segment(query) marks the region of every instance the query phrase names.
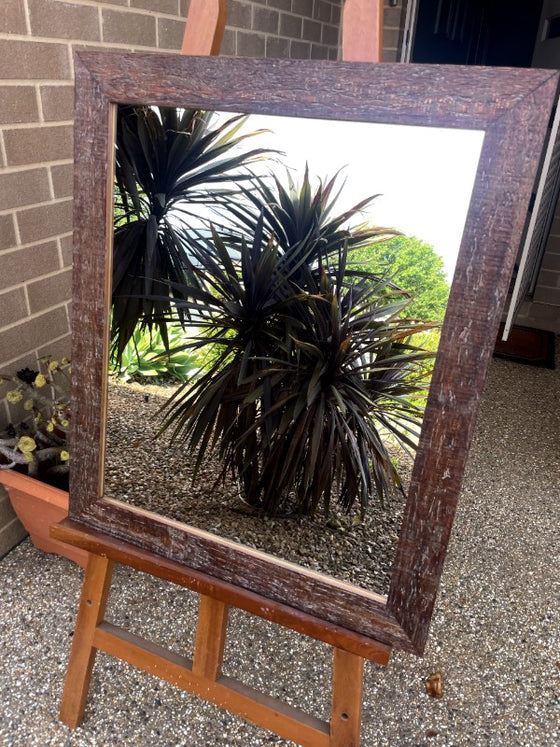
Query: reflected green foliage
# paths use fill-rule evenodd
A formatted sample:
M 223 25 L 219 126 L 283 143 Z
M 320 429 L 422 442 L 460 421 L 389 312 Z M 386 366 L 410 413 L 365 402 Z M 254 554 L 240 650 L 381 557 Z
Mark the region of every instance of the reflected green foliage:
M 120 362 L 114 354 L 110 363 L 112 373 L 122 380 L 127 381 L 136 376 L 143 377 L 158 377 L 168 379 L 173 379 L 184 382 L 196 375 L 200 369 L 196 354 L 181 349 L 184 339 L 184 330 L 179 326 L 167 325 L 167 338 L 165 342 L 158 328 L 151 330 L 140 324 L 136 329 L 122 351 L 120 357 Z
M 449 292 L 449 285 L 445 273 L 443 260 L 430 245 L 417 238 L 399 235 L 381 243 L 376 243 L 360 249 L 352 254 L 352 266 L 379 273 L 386 273 L 397 284 L 411 294 L 412 300 L 406 310 L 408 316 L 420 319 L 429 319 L 441 322 L 445 314 Z
M 367 197 L 351 208 L 341 213 L 335 212 L 340 191 L 336 175 L 324 183 L 320 181 L 313 187 L 307 166 L 300 187 L 292 180 L 290 172 L 286 170 L 286 186 L 275 174 L 268 178 L 255 178 L 250 189 L 240 188 L 246 200 L 229 204 L 228 215 L 237 230 L 249 241 L 255 234 L 257 223 L 262 222 L 262 230 L 265 237 L 276 242 L 286 257 L 292 257 L 303 266 L 315 263 L 319 255 L 329 256 L 344 244 L 352 252 L 387 240 L 398 233 L 395 229 L 367 225 L 366 223 L 355 224 L 350 231 L 347 226 L 364 209 L 371 204 L 375 197 Z M 228 235 L 229 240 L 235 244 L 235 235 Z

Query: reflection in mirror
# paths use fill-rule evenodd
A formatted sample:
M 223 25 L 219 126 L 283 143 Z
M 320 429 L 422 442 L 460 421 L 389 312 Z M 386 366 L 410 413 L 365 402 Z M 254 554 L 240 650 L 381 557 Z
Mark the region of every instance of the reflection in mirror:
M 120 107 L 117 128 L 113 277 L 112 374 L 109 385 L 105 494 L 383 594 L 387 592 L 426 391 L 482 144 L 483 132 L 274 117 Z

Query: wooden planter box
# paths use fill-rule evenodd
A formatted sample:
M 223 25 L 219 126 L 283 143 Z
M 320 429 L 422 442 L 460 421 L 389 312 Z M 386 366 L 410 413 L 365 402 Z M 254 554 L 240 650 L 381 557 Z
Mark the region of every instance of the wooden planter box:
M 68 493 L 12 470 L 0 470 L 0 483 L 6 487 L 13 509 L 26 530 L 29 534 L 34 546 L 44 551 L 59 554 L 85 567 L 87 563 L 88 553 L 83 550 L 49 537 L 49 528 L 51 524 L 56 523 L 67 517 L 68 513 Z

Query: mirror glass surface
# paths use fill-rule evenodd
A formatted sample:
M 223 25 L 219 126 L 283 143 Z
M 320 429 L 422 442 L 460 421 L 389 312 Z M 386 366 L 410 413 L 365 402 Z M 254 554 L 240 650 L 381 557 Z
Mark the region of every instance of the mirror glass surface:
M 374 494 L 362 519 L 356 509 L 346 514 L 335 507 L 327 520 L 319 506 L 314 518 L 283 515 L 268 518 L 242 501 L 239 488 L 232 480 L 218 480 L 220 462 L 214 453 L 205 458 L 193 480 L 196 457 L 181 443 L 171 441 L 169 432 L 159 435 L 159 409 L 177 386 L 164 378 L 149 384 L 135 376 L 133 359 L 126 384 L 112 374 L 109 379 L 105 482 L 105 495 L 165 516 L 383 594 L 387 592 L 405 499 L 399 492 L 382 506 Z M 249 115 L 238 134 L 264 131 L 241 142 L 238 149 L 264 148 L 275 152 L 253 164 L 252 171 L 263 177 L 272 172 L 287 186 L 289 177 L 299 186 L 308 167 L 312 189 L 336 175 L 337 197 L 333 214 L 340 215 L 366 198 L 377 195 L 369 204 L 349 219 L 348 228 L 362 223 L 398 230 L 403 236 L 387 237 L 414 266 L 428 253 L 433 271 L 449 290 L 484 136 L 482 131 L 345 122 Z M 227 212 L 191 205 L 189 221 L 203 233 L 208 220 L 228 226 Z M 394 445 L 389 449 L 406 491 L 415 453 Z M 381 269 L 407 292 L 407 279 L 416 273 L 385 265 Z M 424 332 L 422 343 L 436 350 L 438 332 Z M 215 112 L 210 127 L 218 126 L 234 115 Z M 429 297 L 435 277 L 427 274 L 422 292 Z M 199 369 L 206 353 L 202 348 L 193 363 L 193 373 Z M 183 332 L 190 340 L 200 332 L 195 327 Z M 439 308 L 431 317 L 441 323 L 443 311 Z

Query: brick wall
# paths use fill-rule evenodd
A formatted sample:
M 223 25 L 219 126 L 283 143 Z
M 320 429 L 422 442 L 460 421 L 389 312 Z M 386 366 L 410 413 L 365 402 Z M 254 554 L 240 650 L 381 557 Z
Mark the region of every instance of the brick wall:
M 222 47 L 223 55 L 258 57 L 305 59 L 337 59 L 342 0 L 262 0 L 258 2 L 250 2 L 243 0 L 229 0 L 227 26 Z
M 189 0 L 4 0 L 0 7 L 0 371 L 12 371 L 24 365 L 35 365 L 36 356 L 48 352 L 59 356 L 68 352 L 72 208 L 72 108 L 73 104 L 72 55 L 76 48 L 176 51 L 180 49 Z M 337 54 L 341 0 L 230 0 L 223 53 L 244 56 L 335 58 Z M 0 409 L 0 426 L 9 414 Z
M 532 300 L 525 299 L 520 306 L 515 320 L 518 325 L 547 330 L 560 334 L 560 202 L 559 200 L 546 247 Z
M 13 372 L 23 366 L 36 367 L 37 357 L 48 353 L 58 357 L 69 353 L 72 207 L 72 159 L 73 53 L 75 49 L 108 49 L 176 52 L 180 49 L 190 0 L 0 0 L 0 372 Z M 330 59 L 337 58 L 342 0 L 229 0 L 227 25 L 222 52 L 230 55 Z M 0 497 L 0 556 L 20 536 L 3 493 Z M 6 402 L 0 403 L 0 429 L 11 419 Z
M 47 352 L 57 355 L 68 354 L 72 210 L 72 126 L 73 104 L 72 57 L 75 48 L 107 48 L 175 51 L 180 48 L 188 0 L 83 0 L 3 0 L 0 9 L 0 371 L 13 371 L 24 365 L 35 365 L 36 357 Z M 0 426 L 9 414 L 0 410 Z
M 397 6 L 391 7 L 388 0 L 384 1 L 384 14 L 383 18 L 384 22 L 383 37 L 383 61 L 388 62 L 395 62 L 400 60 L 403 32 L 406 14 L 406 1 L 400 0 Z

